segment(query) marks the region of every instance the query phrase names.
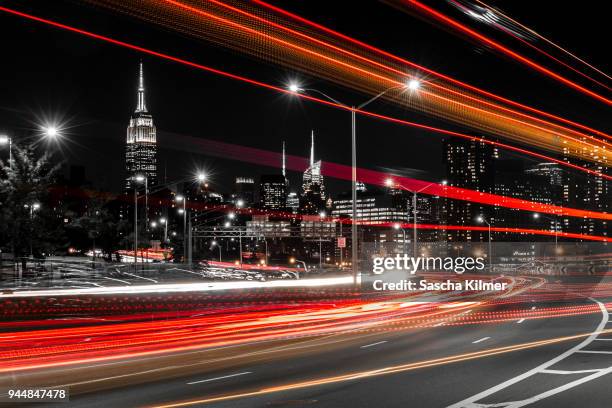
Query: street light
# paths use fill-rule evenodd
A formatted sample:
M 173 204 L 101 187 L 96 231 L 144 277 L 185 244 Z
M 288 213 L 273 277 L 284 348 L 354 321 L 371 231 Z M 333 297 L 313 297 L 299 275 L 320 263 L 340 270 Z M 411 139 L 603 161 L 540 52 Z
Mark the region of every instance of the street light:
M 43 136 L 49 139 L 57 139 L 60 135 L 61 137 L 61 132 L 59 128 L 56 125 L 52 124 L 49 124 L 41 126 L 41 131 Z
M 217 247 L 219 250 L 219 262 L 222 262 L 222 250 L 221 245 L 218 245 L 217 241 L 213 240 L 211 244 L 212 247 L 218 246 Z
M 134 184 L 134 264 L 137 265 L 138 249 L 138 190 L 136 184 Z M 148 212 L 148 180 L 146 176 L 141 174 L 133 176 L 133 181 L 140 183 L 145 182 L 145 212 L 149 213 Z M 148 216 L 145 217 L 145 222 L 148 226 Z
M 206 181 L 207 177 L 205 173 L 199 172 L 196 177 L 199 182 L 203 182 Z
M 401 230 L 403 235 L 403 245 L 404 253 L 406 253 L 406 233 L 404 228 L 402 228 L 400 223 L 395 223 L 392 227 L 396 230 Z
M 402 85 L 397 85 L 389 88 L 383 91 L 359 105 L 350 105 L 342 103 L 322 92 L 316 89 L 305 89 L 295 82 L 288 84 L 287 89 L 291 92 L 295 94 L 302 92 L 314 92 L 320 95 L 334 103 L 350 110 L 351 114 L 352 175 L 351 179 L 352 183 L 352 228 L 351 232 L 352 250 L 352 264 L 353 282 L 356 286 L 358 279 L 358 244 L 357 221 L 357 173 L 356 140 L 356 112 L 368 105 L 392 90 L 402 88 L 414 91 L 420 87 L 420 81 L 413 79 Z
M 324 220 L 326 216 L 326 212 L 322 210 L 319 214 L 320 219 L 319 232 L 319 271 L 323 270 L 322 269 L 322 257 L 323 259 L 322 250 L 322 242 L 323 224 L 323 220 Z
M 479 215 L 476 220 L 479 223 L 486 223 L 488 227 L 488 254 L 489 260 L 490 272 L 492 272 L 492 257 L 491 236 L 491 226 L 490 222 L 487 221 L 483 215 Z
M 183 204 L 183 208 L 179 208 L 178 210 L 179 214 L 183 214 L 183 250 L 184 254 L 183 261 L 186 262 L 187 258 L 187 251 L 186 238 L 187 240 L 186 231 L 186 219 L 187 215 L 186 206 L 187 198 L 181 195 L 177 195 L 174 199 L 178 202 L 182 202 Z
M 32 239 L 33 235 L 33 223 L 34 211 L 36 211 L 40 209 L 40 203 L 35 202 L 30 204 L 25 204 L 24 207 L 29 209 L 30 217 L 30 231 L 29 238 L 30 254 L 30 258 L 33 259 L 33 243 Z
M 8 145 L 9 153 L 9 168 L 12 169 L 12 139 L 7 135 L 0 135 L 0 145 Z
M 244 203 L 245 204 L 243 200 L 241 199 L 240 199 L 236 201 L 236 206 L 237 208 L 241 208 L 244 207 Z
M 424 186 L 418 190 L 412 190 L 400 185 L 400 187 L 405 188 L 413 193 L 413 201 L 412 205 L 413 209 L 413 251 L 415 257 L 418 250 L 417 245 L 418 247 L 417 216 L 418 211 L 417 206 L 417 194 L 427 189 L 433 185 L 435 185 L 438 183 L 433 182 Z M 387 178 L 385 181 L 385 185 L 390 188 L 395 186 L 396 184 L 392 178 Z M 442 180 L 440 183 L 441 185 L 446 186 L 447 184 L 447 180 Z
M 166 218 L 163 217 L 159 219 L 160 223 L 164 225 L 164 243 L 168 242 L 167 241 L 167 235 L 168 223 Z
M 545 218 L 553 222 L 554 222 L 555 238 L 555 253 L 558 254 L 558 241 L 559 225 L 557 217 L 553 219 L 553 218 L 539 214 L 540 213 L 534 213 L 533 216 L 534 219 L 539 219 L 540 217 Z
M 417 79 L 412 79 L 408 82 L 407 86 L 409 90 L 414 91 L 418 90 L 419 89 L 421 85 L 420 81 L 416 80 Z

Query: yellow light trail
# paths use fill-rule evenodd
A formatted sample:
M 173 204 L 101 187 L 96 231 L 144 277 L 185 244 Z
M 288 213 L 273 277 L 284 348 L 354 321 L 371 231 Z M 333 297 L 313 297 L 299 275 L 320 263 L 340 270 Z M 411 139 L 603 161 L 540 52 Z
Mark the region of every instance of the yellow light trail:
M 350 373 L 338 376 L 334 376 L 265 388 L 255 391 L 232 394 L 209 398 L 197 399 L 167 404 L 150 406 L 153 408 L 173 408 L 224 401 L 235 399 L 262 395 L 279 392 L 325 385 L 397 373 L 465 361 L 539 347 L 587 337 L 594 333 L 590 332 L 581 334 L 531 342 L 468 353 L 417 362 L 385 367 L 377 369 Z M 598 334 L 612 333 L 612 329 L 599 331 Z

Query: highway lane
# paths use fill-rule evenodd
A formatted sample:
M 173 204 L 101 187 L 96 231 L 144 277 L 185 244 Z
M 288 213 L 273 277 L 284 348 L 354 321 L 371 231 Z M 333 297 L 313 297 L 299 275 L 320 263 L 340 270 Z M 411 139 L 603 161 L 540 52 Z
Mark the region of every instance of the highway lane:
M 425 329 L 394 329 L 340 335 L 311 340 L 313 347 L 293 352 L 263 354 L 259 359 L 235 358 L 229 363 L 210 370 L 206 363 L 187 375 L 179 375 L 183 370 L 177 370 L 177 378 L 155 381 L 155 373 L 145 373 L 142 378 L 143 383 L 73 397 L 71 406 L 104 407 L 126 407 L 156 405 L 162 402 L 171 402 L 256 391 L 270 387 L 335 376 L 345 373 L 367 371 L 400 364 L 422 361 L 453 355 L 457 355 L 593 331 L 601 319 L 601 314 L 588 314 L 551 319 L 519 320 L 493 324 L 449 326 L 444 325 Z M 341 403 L 352 406 L 437 406 L 447 406 L 520 375 L 533 367 L 550 360 L 583 341 L 579 338 L 568 341 L 480 358 L 378 376 L 373 376 L 281 392 L 271 392 L 260 395 L 208 404 L 217 407 L 238 407 L 300 405 L 337 406 Z M 560 380 L 559 375 L 530 381 L 526 394 L 550 387 Z M 114 387 L 121 385 L 120 378 L 108 380 L 107 385 Z M 536 307 L 545 307 L 550 305 L 538 303 Z

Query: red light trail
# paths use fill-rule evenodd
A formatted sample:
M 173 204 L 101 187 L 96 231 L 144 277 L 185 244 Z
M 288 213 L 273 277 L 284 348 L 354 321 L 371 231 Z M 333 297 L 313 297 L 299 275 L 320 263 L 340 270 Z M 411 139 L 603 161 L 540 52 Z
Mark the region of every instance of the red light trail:
M 90 32 L 60 23 L 0 6 L 0 10 L 15 15 L 73 32 L 140 52 L 195 68 L 260 87 L 286 94 L 294 95 L 300 98 L 351 112 L 352 108 L 308 95 L 294 93 L 284 88 L 272 85 L 193 62 L 108 37 Z M 433 132 L 469 140 L 476 140 L 515 152 L 524 154 L 587 173 L 594 176 L 612 180 L 612 176 L 551 157 L 507 144 L 439 128 L 408 121 L 355 108 L 356 113 L 402 125 L 414 127 Z
M 454 28 L 466 34 L 520 62 L 578 91 L 608 105 L 612 105 L 612 100 L 580 85 L 523 56 L 458 22 L 416 0 L 402 0 L 402 3 L 413 6 L 417 9 Z
M 535 31 L 513 19 L 499 10 L 495 8 L 495 12 L 534 35 L 549 44 L 583 64 L 594 71 L 612 81 L 612 78 L 604 72 L 563 48 L 551 41 L 541 35 Z M 492 9 L 492 7 L 486 4 L 480 0 L 476 0 L 476 2 L 487 8 Z
M 87 0 L 91 3 L 117 11 L 175 30 L 180 27 L 179 31 L 196 38 L 214 42 L 224 47 L 228 47 L 259 58 L 317 75 L 367 93 L 377 92 L 405 81 L 406 73 L 402 79 L 392 78 L 370 59 L 361 58 L 357 61 L 354 53 L 343 53 L 339 57 L 338 47 L 325 46 L 326 42 L 319 41 L 311 35 L 297 34 L 295 30 L 282 30 L 278 24 L 269 24 L 263 19 L 250 13 L 236 11 L 237 7 L 252 9 L 249 3 L 236 3 L 233 8 L 215 0 L 197 3 L 198 8 L 173 0 L 168 0 L 161 3 L 149 3 L 119 2 L 115 0 Z M 586 161 L 607 162 L 607 151 L 605 147 L 587 144 L 587 139 L 596 140 L 589 136 L 539 120 L 540 126 L 532 124 L 527 116 L 519 114 L 523 119 L 517 121 L 515 112 L 508 116 L 508 109 L 484 102 L 447 88 L 431 86 L 431 90 L 437 89 L 439 94 L 434 98 L 431 92 L 420 92 L 418 97 L 405 99 L 398 95 L 386 94 L 386 98 L 402 105 L 475 128 L 482 132 L 499 136 L 561 153 L 560 138 L 564 145 L 563 153 Z M 471 101 L 489 108 L 482 109 L 467 103 Z
M 387 173 L 358 167 L 358 179 L 367 184 L 385 186 L 389 177 L 393 178 L 393 183 L 409 191 L 418 191 L 425 188 L 421 193 L 449 198 L 528 211 L 576 217 L 583 217 L 607 220 L 612 219 L 612 214 L 557 206 L 467 189 L 443 185 L 405 177 L 391 176 Z M 281 163 L 281 154 L 260 149 L 216 141 L 197 138 L 189 138 L 194 145 L 199 145 L 208 154 L 227 159 L 247 162 L 267 166 L 274 166 L 274 163 Z M 352 180 L 352 167 L 345 165 L 324 161 L 322 165 L 322 175 L 344 180 Z M 299 156 L 287 155 L 287 170 L 302 171 L 308 167 L 307 160 Z
M 350 37 L 304 18 L 300 16 L 260 0 L 251 0 L 251 2 L 296 21 L 361 47 L 381 56 L 386 57 L 398 62 L 409 66 L 417 70 L 444 80 L 461 87 L 477 93 L 530 112 L 539 114 L 577 128 L 599 135 L 608 139 L 612 139 L 612 136 L 600 131 L 581 124 L 517 102 L 500 96 L 458 80 L 415 63 Z

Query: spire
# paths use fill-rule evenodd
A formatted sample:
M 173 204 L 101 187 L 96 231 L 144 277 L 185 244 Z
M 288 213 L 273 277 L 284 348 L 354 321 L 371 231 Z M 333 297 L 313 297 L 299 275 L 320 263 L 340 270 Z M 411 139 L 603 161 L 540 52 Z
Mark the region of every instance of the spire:
M 283 141 L 282 148 L 282 174 L 286 179 L 286 160 L 285 145 L 285 141 Z
M 139 67 L 139 83 L 137 97 L 137 105 L 136 112 L 147 112 L 147 110 L 145 102 L 144 84 L 143 67 L 142 61 L 141 60 Z
M 310 161 L 310 166 L 312 167 L 314 164 L 314 130 L 312 130 L 311 133 L 311 142 Z

